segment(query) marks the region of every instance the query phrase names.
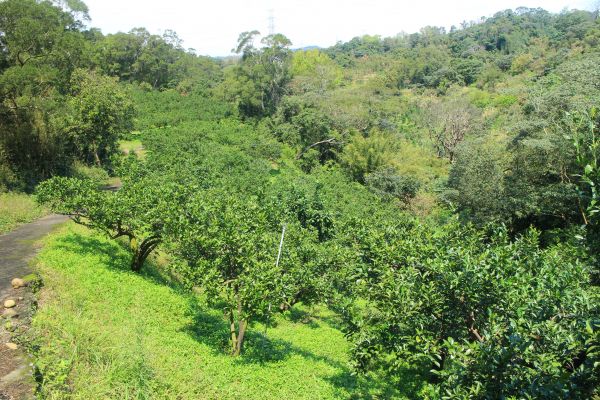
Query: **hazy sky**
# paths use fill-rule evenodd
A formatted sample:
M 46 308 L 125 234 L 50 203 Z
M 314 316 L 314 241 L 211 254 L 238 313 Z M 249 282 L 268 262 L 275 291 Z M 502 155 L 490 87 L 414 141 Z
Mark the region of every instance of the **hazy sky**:
M 125 32 L 135 27 L 145 27 L 152 33 L 161 33 L 166 29 L 174 29 L 183 40 L 185 48 L 194 48 L 200 54 L 216 56 L 228 55 L 234 46 L 240 32 L 257 29 L 264 34 L 268 34 L 270 9 L 274 17 L 275 31 L 282 33 L 291 39 L 295 48 L 311 45 L 329 46 L 340 40 L 346 41 L 355 36 L 366 34 L 378 34 L 384 36 L 392 36 L 402 31 L 412 33 L 427 25 L 445 26 L 458 25 L 463 21 L 476 20 L 483 16 L 491 16 L 497 11 L 521 6 L 532 7 L 541 7 L 557 13 L 565 8 L 591 9 L 599 0 L 384 0 L 278 0 L 210 0 L 84 0 L 89 7 L 93 26 L 101 28 L 104 33 Z

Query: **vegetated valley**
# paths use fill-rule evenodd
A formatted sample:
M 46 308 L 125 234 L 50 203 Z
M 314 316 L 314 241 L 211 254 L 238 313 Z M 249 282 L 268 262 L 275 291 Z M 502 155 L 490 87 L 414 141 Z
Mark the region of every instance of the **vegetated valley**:
M 0 2 L 0 233 L 49 213 L 68 215 L 73 220 L 46 237 L 34 265 L 43 282 L 30 328 L 17 339 L 32 355 L 39 399 L 596 399 L 600 398 L 600 312 L 598 254 L 600 246 L 600 20 L 597 12 L 572 10 L 554 14 L 538 9 L 505 10 L 486 19 L 449 30 L 428 26 L 418 33 L 393 37 L 363 36 L 324 49 L 296 50 L 284 34 L 241 33 L 234 58 L 214 59 L 188 52 L 174 31 L 157 36 L 142 28 L 106 35 L 86 25 L 87 7 L 80 1 L 5 0 Z

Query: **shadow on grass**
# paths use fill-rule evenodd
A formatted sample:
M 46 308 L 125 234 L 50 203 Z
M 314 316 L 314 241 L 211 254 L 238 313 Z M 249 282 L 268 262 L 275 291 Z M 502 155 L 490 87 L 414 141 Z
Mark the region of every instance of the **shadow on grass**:
M 236 361 L 243 364 L 265 364 L 283 361 L 294 355 L 299 355 L 309 360 L 326 363 L 338 369 L 347 368 L 343 364 L 328 357 L 318 355 L 299 347 L 288 341 L 282 339 L 269 337 L 267 333 L 259 331 L 255 324 L 246 331 L 243 354 Z M 195 340 L 208 346 L 217 354 L 227 354 L 229 350 L 229 324 L 220 313 L 224 305 L 217 305 L 210 309 L 204 304 L 200 304 L 196 297 L 190 299 L 190 306 L 188 310 L 193 313 L 191 316 L 193 323 L 184 329 Z M 315 328 L 320 326 L 311 316 L 311 321 L 307 322 L 304 320 L 311 315 L 305 311 L 291 309 L 288 318 L 297 323 L 303 323 Z
M 314 329 L 320 328 L 322 326 L 316 321 L 322 319 L 321 317 L 315 317 L 313 311 L 309 311 L 297 308 L 298 307 L 293 307 L 285 314 L 284 314 L 287 319 L 292 322 L 302 324 L 311 328 Z
M 218 311 L 217 307 L 212 307 L 212 313 L 207 311 L 207 305 L 201 304 L 196 296 L 192 296 L 189 301 L 188 314 L 187 316 L 191 318 L 193 322 L 188 326 L 182 329 L 188 334 L 197 342 L 205 344 L 214 351 L 215 354 L 223 354 L 227 352 L 229 348 L 229 336 L 228 326 L 223 316 Z
M 311 362 L 324 363 L 335 369 L 335 373 L 328 377 L 322 378 L 334 388 L 338 398 L 351 399 L 371 399 L 418 398 L 423 380 L 415 371 L 408 369 L 402 370 L 399 374 L 400 378 L 392 379 L 382 374 L 378 375 L 373 373 L 366 375 L 356 374 L 349 365 L 329 357 L 317 354 L 295 345 L 291 341 L 270 337 L 255 326 L 251 326 L 247 332 L 242 356 L 235 359 L 236 364 L 252 366 L 261 366 L 284 361 L 294 356 L 299 356 Z M 184 329 L 198 342 L 205 344 L 216 354 L 227 355 L 229 351 L 229 329 L 228 322 L 220 315 L 218 306 L 208 313 L 206 305 L 197 303 L 195 299 L 188 310 L 194 313 L 192 317 L 193 323 Z M 296 323 L 313 323 L 318 327 L 323 324 L 330 325 L 330 320 L 336 324 L 340 322 L 333 316 L 315 316 L 306 311 L 292 308 L 287 315 L 288 319 Z M 307 318 L 311 318 L 311 322 L 306 322 Z
M 312 352 L 294 345 L 286 340 L 270 338 L 260 332 L 250 331 L 244 353 L 237 361 L 242 364 L 257 364 L 262 365 L 282 361 L 296 354 L 311 362 L 324 363 L 336 369 L 338 372 L 329 377 L 323 379 L 330 383 L 337 393 L 339 398 L 356 399 L 390 399 L 403 397 L 408 398 L 417 398 L 423 380 L 419 378 L 414 371 L 407 369 L 402 371 L 399 379 L 390 379 L 386 376 L 373 374 L 365 375 L 358 375 L 346 364 L 326 356 L 318 355 Z
M 57 248 L 83 256 L 92 255 L 99 258 L 101 263 L 110 269 L 123 273 L 138 275 L 156 284 L 169 286 L 189 299 L 188 316 L 192 317 L 192 323 L 182 329 L 199 343 L 205 344 L 217 354 L 227 355 L 229 348 L 229 327 L 218 305 L 210 309 L 176 282 L 165 278 L 159 267 L 151 261 L 146 263 L 141 274 L 137 274 L 129 270 L 130 255 L 126 248 L 116 241 L 105 241 L 92 236 L 71 233 L 57 239 L 55 243 Z M 415 398 L 420 387 L 414 373 L 406 373 L 407 380 L 400 382 L 381 377 L 375 378 L 362 377 L 353 373 L 350 367 L 339 361 L 326 356 L 319 355 L 295 345 L 289 341 L 271 337 L 252 326 L 247 332 L 243 356 L 236 359 L 236 363 L 244 365 L 263 365 L 284 361 L 293 356 L 300 356 L 309 361 L 326 363 L 337 371 L 334 375 L 325 378 L 339 393 L 339 398 L 365 399 L 398 398 L 400 393 L 408 398 Z M 324 324 L 336 328 L 340 322 L 335 316 L 316 316 L 309 312 L 298 308 L 292 308 L 285 317 L 295 323 L 301 323 L 315 329 Z
M 299 355 L 307 360 L 315 362 L 322 362 L 337 369 L 346 370 L 349 368 L 342 363 L 329 357 L 316 354 L 312 352 L 297 346 L 286 340 L 275 338 L 270 338 L 262 332 L 250 331 L 248 334 L 248 341 L 244 350 L 243 356 L 239 358 L 239 362 L 245 364 L 266 364 L 272 362 L 278 362 L 295 355 Z
M 58 249 L 84 256 L 90 255 L 100 257 L 100 262 L 111 269 L 126 271 L 129 265 L 129 259 L 125 250 L 116 243 L 109 243 L 90 236 L 86 236 L 74 233 L 69 233 L 67 235 L 57 238 L 54 245 Z
M 372 372 L 363 375 L 354 373 L 347 369 L 327 379 L 337 391 L 337 397 L 356 400 L 370 399 L 374 400 L 383 399 L 400 399 L 398 398 L 412 399 L 421 398 L 419 393 L 422 388 L 423 380 L 416 371 L 409 369 L 405 369 L 399 372 L 399 376 L 393 377 L 388 374 Z
M 140 273 L 133 272 L 130 267 L 132 254 L 127 250 L 127 244 L 121 240 L 113 240 L 107 241 L 101 240 L 96 237 L 83 235 L 76 233 L 70 233 L 55 240 L 55 246 L 60 249 L 80 255 L 92 255 L 100 258 L 100 262 L 108 267 L 109 269 L 142 277 L 156 284 L 168 286 L 178 292 L 189 294 L 181 285 L 172 279 L 169 279 L 163 271 L 155 263 L 150 257 L 147 259 Z
M 331 314 L 333 315 L 321 316 L 319 318 L 322 322 L 339 331 L 344 332 L 346 327 L 344 326 L 342 317 L 336 314 Z

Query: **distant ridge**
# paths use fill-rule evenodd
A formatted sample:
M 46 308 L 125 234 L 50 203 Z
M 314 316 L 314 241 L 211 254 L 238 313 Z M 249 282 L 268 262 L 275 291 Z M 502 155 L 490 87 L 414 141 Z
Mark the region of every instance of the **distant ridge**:
M 321 49 L 321 47 L 319 46 L 313 45 L 309 45 L 311 46 L 307 46 L 300 48 L 293 49 L 293 51 L 304 51 L 308 50 Z

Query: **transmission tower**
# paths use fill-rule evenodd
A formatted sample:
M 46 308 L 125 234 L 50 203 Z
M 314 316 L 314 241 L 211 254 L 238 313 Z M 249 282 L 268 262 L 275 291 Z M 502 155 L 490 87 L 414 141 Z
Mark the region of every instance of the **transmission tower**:
M 269 35 L 274 35 L 275 33 L 275 22 L 274 11 L 275 10 L 271 9 L 269 11 L 268 24 L 269 22 L 268 27 Z

